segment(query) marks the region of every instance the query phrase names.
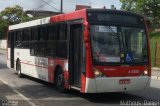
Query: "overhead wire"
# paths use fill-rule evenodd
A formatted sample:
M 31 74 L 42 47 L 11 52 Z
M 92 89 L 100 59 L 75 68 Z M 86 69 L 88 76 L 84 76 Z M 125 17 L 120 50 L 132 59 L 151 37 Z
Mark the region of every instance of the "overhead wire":
M 43 5 L 47 5 L 53 8 L 57 11 L 60 12 L 60 10 L 59 10 L 53 6 L 48 3 L 52 1 L 53 0 L 51 0 L 47 2 L 44 0 L 39 0 L 41 1 L 45 3 L 45 4 L 39 6 L 39 8 L 45 6 Z

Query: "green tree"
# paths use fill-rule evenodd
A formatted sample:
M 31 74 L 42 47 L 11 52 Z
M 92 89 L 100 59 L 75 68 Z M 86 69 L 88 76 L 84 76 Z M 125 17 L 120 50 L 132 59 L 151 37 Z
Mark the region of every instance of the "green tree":
M 0 39 L 2 39 L 6 38 L 6 33 L 8 26 L 7 28 L 8 24 L 8 21 L 0 19 Z
M 9 25 L 18 24 L 18 23 L 28 21 L 32 19 L 33 18 L 31 18 L 28 16 L 27 15 L 24 11 L 23 8 L 17 5 L 13 6 L 15 7 L 7 7 L 2 11 L 0 13 L 0 39 L 5 38 L 7 34 L 7 30 Z
M 5 8 L 2 12 L 1 10 L 0 17 L 3 19 L 4 16 L 6 20 L 9 21 L 10 24 L 17 24 L 18 23 L 27 21 L 31 19 L 31 18 L 27 16 L 27 15 L 23 10 L 23 8 L 18 5 L 13 6 L 15 7 L 9 7 Z
M 151 20 L 152 18 L 152 23 L 154 24 L 158 24 L 156 23 L 160 24 L 160 0 L 120 0 L 120 1 L 122 4 L 121 8 L 122 10 L 131 11 L 138 13 L 139 13 L 148 17 L 152 17 Z
M 136 5 L 136 0 L 120 0 L 121 4 L 122 2 L 121 8 L 122 10 L 131 11 L 135 11 Z

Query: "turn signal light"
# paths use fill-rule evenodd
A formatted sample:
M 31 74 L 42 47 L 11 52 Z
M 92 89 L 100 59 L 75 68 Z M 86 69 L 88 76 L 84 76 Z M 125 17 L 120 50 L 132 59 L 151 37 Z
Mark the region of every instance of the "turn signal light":
M 104 77 L 105 75 L 100 71 L 96 68 L 93 68 L 94 73 L 95 77 Z
M 142 76 L 149 76 L 149 68 L 146 64 L 145 69 L 141 75 Z

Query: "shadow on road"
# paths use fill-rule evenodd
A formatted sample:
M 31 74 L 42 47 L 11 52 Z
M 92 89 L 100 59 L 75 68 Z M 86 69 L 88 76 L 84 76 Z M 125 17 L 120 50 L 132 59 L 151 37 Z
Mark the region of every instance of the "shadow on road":
M 145 100 L 149 101 L 151 100 L 140 96 L 136 96 L 128 93 L 109 93 L 93 94 L 83 94 L 77 91 L 73 90 L 70 91 L 65 94 L 63 93 L 58 92 L 53 85 L 37 79 L 31 77 L 25 76 L 26 78 L 37 82 L 41 84 L 39 85 L 30 85 L 22 86 L 19 90 L 23 93 L 21 94 L 25 94 L 26 97 L 34 99 L 39 99 L 54 98 L 80 98 L 82 101 L 85 100 L 94 104 L 120 104 L 121 101 L 138 101 L 143 103 Z
M 97 103 L 107 103 L 116 104 L 120 104 L 121 101 L 137 101 L 144 102 L 144 100 L 150 100 L 142 97 L 141 97 L 125 93 L 103 93 L 101 94 L 88 94 L 82 95 L 82 97 L 92 102 Z

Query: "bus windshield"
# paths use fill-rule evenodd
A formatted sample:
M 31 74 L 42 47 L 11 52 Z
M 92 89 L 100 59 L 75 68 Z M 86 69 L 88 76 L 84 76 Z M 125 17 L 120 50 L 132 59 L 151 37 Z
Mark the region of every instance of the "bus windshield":
M 117 26 L 99 25 L 91 25 L 91 42 L 92 48 L 93 62 L 98 62 L 117 63 L 146 63 L 148 60 L 147 44 L 147 40 L 146 36 L 145 29 L 140 27 L 131 27 Z

